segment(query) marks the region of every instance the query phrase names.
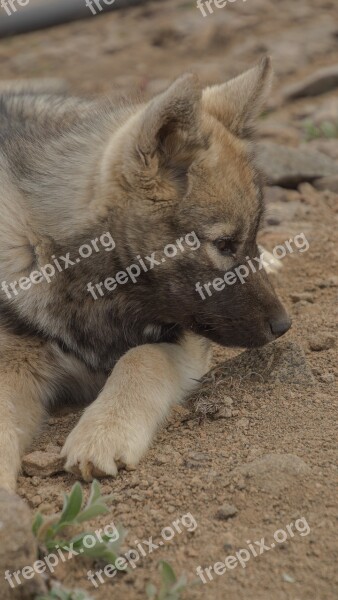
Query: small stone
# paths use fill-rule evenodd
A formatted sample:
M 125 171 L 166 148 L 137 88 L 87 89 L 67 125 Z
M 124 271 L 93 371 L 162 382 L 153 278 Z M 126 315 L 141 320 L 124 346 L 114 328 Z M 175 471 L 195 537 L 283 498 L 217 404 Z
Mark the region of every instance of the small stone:
M 260 458 L 236 468 L 232 473 L 234 480 L 240 476 L 242 476 L 253 482 L 254 486 L 270 493 L 276 493 L 290 486 L 293 487 L 302 485 L 302 477 L 308 477 L 311 472 L 309 467 L 300 457 L 290 454 L 268 454 Z
M 267 177 L 270 185 L 296 189 L 298 185 L 304 182 L 310 182 L 323 177 L 332 176 L 337 174 L 337 162 L 326 155 L 314 150 L 301 149 L 284 146 L 271 142 L 260 142 L 257 146 L 259 162 L 263 171 Z
M 231 552 L 231 551 L 236 545 L 236 543 L 233 535 L 231 532 L 227 532 L 223 537 L 224 542 L 223 547 L 226 552 Z
M 283 581 L 290 583 L 295 583 L 295 579 L 291 576 L 285 573 L 282 575 Z
M 42 497 L 39 495 L 34 495 L 30 500 L 30 504 L 34 507 L 38 507 L 42 502 Z
M 321 179 L 317 179 L 313 182 L 313 186 L 318 190 L 323 191 L 328 190 L 337 194 L 338 194 L 338 175 L 332 175 L 334 176 L 319 178 Z M 337 164 L 337 171 L 338 169 L 338 162 Z
M 185 462 L 185 465 L 189 468 L 200 468 L 206 466 L 210 461 L 211 463 L 211 458 L 209 454 L 200 452 L 190 452 Z
M 283 96 L 285 100 L 292 100 L 307 97 L 312 97 L 317 96 L 332 90 L 338 88 L 338 64 L 331 66 L 322 68 L 294 85 L 286 87 L 283 92 Z
M 195 476 L 191 479 L 190 483 L 192 487 L 193 486 L 202 487 L 202 482 L 200 478 L 196 476 Z
M 47 477 L 63 471 L 65 459 L 58 454 L 49 452 L 35 451 L 25 456 L 22 463 L 22 466 L 25 473 L 30 476 L 38 476 Z
M 256 447 L 252 447 L 249 451 L 247 457 L 247 461 L 249 462 L 254 460 L 260 457 L 263 453 L 262 449 Z
M 335 377 L 334 374 L 330 373 L 325 373 L 320 376 L 320 380 L 322 383 L 326 383 L 329 384 L 334 382 L 335 381 Z
M 197 558 L 199 555 L 198 551 L 193 548 L 189 546 L 188 546 L 186 550 L 187 557 L 188 556 L 193 558 Z
M 272 216 L 267 216 L 266 220 L 266 224 L 270 226 L 277 226 L 281 224 L 281 218 L 276 215 L 270 215 Z
M 220 520 L 228 520 L 228 519 L 233 517 L 237 514 L 238 510 L 234 505 L 226 503 L 218 510 L 216 514 L 216 518 Z
M 308 364 L 303 350 L 296 342 L 285 340 L 278 340 L 267 345 L 261 348 L 247 350 L 237 356 L 226 361 L 220 366 L 219 370 L 223 380 L 234 377 L 255 380 L 268 383 L 280 382 L 285 384 L 289 383 L 302 385 L 307 387 L 315 383 L 311 370 Z M 231 416 L 235 416 L 234 409 Z
M 328 278 L 327 279 L 318 281 L 316 284 L 319 288 L 323 289 L 333 287 L 338 287 L 338 276 L 333 275 Z
M 312 294 L 307 292 L 302 292 L 304 293 L 294 293 L 290 295 L 290 297 L 293 303 L 304 301 L 311 303 L 315 302 Z
M 242 418 L 237 421 L 237 424 L 239 427 L 246 428 L 249 426 L 250 422 L 248 418 Z
M 59 446 L 54 444 L 55 443 L 48 443 L 44 449 L 44 451 L 49 453 L 56 454 L 58 455 L 60 452 L 60 448 Z
M 230 407 L 233 405 L 233 399 L 230 397 L 225 397 L 223 400 L 223 401 L 225 405 L 225 406 Z
M 312 336 L 309 341 L 309 346 L 312 351 L 318 351 L 316 352 L 327 350 L 332 348 L 335 344 L 335 337 L 331 335 L 321 334 L 317 334 L 313 336 Z
M 170 462 L 170 457 L 167 455 L 157 454 L 155 458 L 155 464 L 159 465 L 166 464 Z
M 318 139 L 312 140 L 300 147 L 310 148 L 308 147 L 313 148 L 324 154 L 329 155 L 333 160 L 338 160 L 338 139 L 323 139 L 322 138 Z
M 220 408 L 217 413 L 216 412 L 213 416 L 214 419 L 227 418 L 231 418 L 233 415 L 232 409 L 225 406 Z
M 268 187 L 264 187 L 264 197 L 266 204 L 271 203 L 286 202 L 287 200 L 287 193 L 285 189 L 281 187 L 277 186 L 272 186 Z
M 181 457 L 180 453 L 174 450 L 170 451 L 172 452 L 158 454 L 155 456 L 154 463 L 158 465 L 171 464 L 179 464 L 181 461 Z

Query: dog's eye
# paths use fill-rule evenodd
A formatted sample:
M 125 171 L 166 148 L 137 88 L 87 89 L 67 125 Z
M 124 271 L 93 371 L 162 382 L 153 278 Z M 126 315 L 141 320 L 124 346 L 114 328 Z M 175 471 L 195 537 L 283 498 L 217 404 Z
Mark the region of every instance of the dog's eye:
M 234 241 L 232 238 L 228 238 L 224 237 L 225 238 L 220 238 L 214 241 L 214 244 L 217 248 L 220 253 L 224 256 L 234 256 L 236 252 L 236 249 Z

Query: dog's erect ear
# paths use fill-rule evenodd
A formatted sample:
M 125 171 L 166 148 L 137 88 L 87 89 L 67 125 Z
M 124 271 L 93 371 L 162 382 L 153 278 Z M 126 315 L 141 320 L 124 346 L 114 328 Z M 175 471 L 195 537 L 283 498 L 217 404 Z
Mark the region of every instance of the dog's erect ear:
M 203 109 L 223 123 L 225 127 L 238 137 L 245 137 L 249 135 L 255 120 L 261 111 L 267 98 L 270 89 L 273 73 L 270 58 L 265 56 L 257 66 L 224 84 L 206 88 L 203 92 Z
M 193 146 L 198 134 L 198 111 L 202 94 L 197 77 L 193 75 L 187 74 L 178 79 L 164 92 L 159 95 L 150 102 L 142 115 L 140 124 L 137 133 L 136 149 L 144 167 L 149 167 L 156 170 L 159 164 L 170 160 L 180 152 L 184 154 L 189 150 L 189 146 Z

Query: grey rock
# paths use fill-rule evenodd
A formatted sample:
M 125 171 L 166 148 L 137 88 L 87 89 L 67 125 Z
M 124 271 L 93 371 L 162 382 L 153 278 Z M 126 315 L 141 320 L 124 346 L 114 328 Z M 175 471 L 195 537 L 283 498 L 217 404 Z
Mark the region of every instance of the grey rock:
M 23 458 L 22 465 L 23 471 L 30 476 L 42 476 L 46 477 L 63 471 L 64 465 L 64 459 L 58 454 L 54 452 L 48 452 L 36 451 L 27 455 Z
M 238 510 L 234 505 L 226 503 L 218 510 L 216 514 L 216 518 L 220 520 L 228 520 L 228 519 L 233 517 L 237 514 Z
M 260 142 L 258 145 L 258 157 L 261 168 L 267 177 L 270 185 L 291 188 L 295 188 L 303 182 L 311 182 L 317 179 L 338 174 L 338 163 L 318 151 L 292 148 L 276 144 L 272 142 Z
M 265 201 L 267 204 L 272 203 L 287 202 L 288 198 L 287 197 L 287 193 L 285 189 L 281 187 L 277 186 L 266 186 L 264 189 L 264 197 Z
M 309 341 L 309 346 L 312 351 L 318 351 L 316 352 L 327 350 L 333 348 L 335 344 L 335 337 L 330 334 L 321 334 L 319 333 L 312 336 Z
M 320 106 L 315 108 L 309 115 L 308 122 L 318 127 L 321 134 L 324 140 L 326 136 L 334 136 L 336 135 L 338 123 L 338 98 L 330 98 L 320 104 Z M 335 140 L 335 137 L 331 138 Z
M 32 516 L 27 506 L 17 495 L 8 493 L 0 488 L 0 571 L 2 575 L 0 581 L 0 594 L 1 600 L 30 600 L 40 593 L 46 590 L 41 577 L 37 574 L 31 579 L 25 579 L 22 575 L 20 578 L 22 584 L 12 588 L 3 575 L 8 570 L 11 574 L 15 571 L 21 570 L 25 567 L 31 567 L 37 559 L 37 544 L 32 532 Z
M 322 289 L 334 287 L 338 287 L 338 276 L 334 275 L 331 275 L 330 277 L 324 280 L 320 280 L 315 284 L 321 289 Z
M 301 148 L 308 149 L 313 149 L 325 154 L 335 160 L 338 160 L 338 139 L 315 139 L 300 146 Z
M 313 182 L 313 186 L 318 190 L 323 191 L 328 190 L 338 194 L 338 173 L 337 175 L 329 177 L 325 177 L 318 179 L 317 179 Z
M 333 66 L 322 68 L 303 80 L 285 88 L 283 94 L 284 99 L 288 100 L 292 100 L 300 98 L 317 96 L 332 90 L 338 88 L 338 65 L 333 65 Z
M 295 303 L 303 301 L 311 303 L 314 303 L 314 298 L 312 294 L 308 292 L 305 292 L 301 293 L 296 293 L 290 294 L 290 297 L 293 303 Z
M 189 468 L 202 468 L 206 466 L 212 462 L 211 456 L 207 453 L 199 452 L 190 452 L 187 457 L 185 461 L 185 466 Z
M 320 376 L 320 381 L 323 383 L 328 383 L 326 384 L 334 383 L 335 379 L 335 377 L 333 373 L 325 373 Z
M 260 458 L 236 468 L 231 475 L 236 478 L 240 475 L 252 483 L 256 487 L 270 493 L 277 493 L 290 486 L 302 485 L 301 479 L 307 477 L 311 474 L 310 468 L 300 457 L 290 454 L 268 454 Z
M 212 416 L 215 420 L 225 418 L 229 418 L 233 417 L 233 413 L 232 409 L 226 406 L 221 406 L 218 411 L 214 414 Z
M 222 370 L 222 378 L 230 377 L 236 377 L 237 380 L 242 379 L 249 379 L 269 383 L 280 383 L 299 384 L 305 386 L 309 386 L 315 383 L 311 370 L 307 363 L 305 355 L 301 347 L 295 342 L 284 340 L 279 340 L 260 348 L 247 350 L 234 358 L 228 360 L 221 366 Z

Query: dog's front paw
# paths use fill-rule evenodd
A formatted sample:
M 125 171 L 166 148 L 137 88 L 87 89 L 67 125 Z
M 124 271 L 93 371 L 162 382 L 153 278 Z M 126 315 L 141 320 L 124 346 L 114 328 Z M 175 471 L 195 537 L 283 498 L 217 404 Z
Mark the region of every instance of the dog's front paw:
M 61 453 L 66 459 L 65 469 L 81 477 L 86 481 L 90 481 L 95 477 L 116 476 L 119 468 L 125 468 L 131 470 L 135 469 L 138 463 L 147 449 L 151 437 L 144 426 L 139 422 L 127 419 L 128 421 L 112 415 L 103 420 L 102 416 L 95 418 L 93 407 L 89 407 L 67 439 Z

